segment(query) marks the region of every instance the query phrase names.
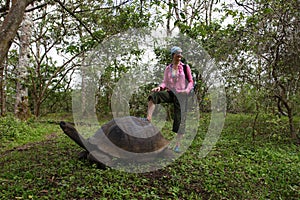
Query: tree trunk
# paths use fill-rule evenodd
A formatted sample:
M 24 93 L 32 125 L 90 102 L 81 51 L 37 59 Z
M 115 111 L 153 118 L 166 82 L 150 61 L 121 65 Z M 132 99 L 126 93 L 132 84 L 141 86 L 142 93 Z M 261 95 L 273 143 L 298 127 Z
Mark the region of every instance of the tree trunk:
M 87 93 L 87 89 L 86 74 L 88 69 L 85 62 L 85 55 L 84 52 L 81 56 L 82 64 L 80 68 L 81 74 L 81 112 L 83 117 L 87 117 L 89 113 L 88 113 L 86 105 L 87 105 L 87 99 L 86 101 Z M 82 32 L 81 28 L 79 32 L 80 38 L 83 38 Z
M 29 46 L 30 46 L 31 31 L 32 23 L 32 18 L 30 13 L 28 13 L 24 15 L 24 19 L 22 25 L 20 29 L 20 46 L 19 61 L 17 69 L 17 76 L 16 95 L 15 110 L 15 114 L 19 119 L 23 120 L 27 120 L 30 116 L 31 115 L 28 101 L 28 88 L 27 88 L 25 83 L 27 82 L 27 69 L 29 66 L 30 50 Z
M 40 115 L 40 110 L 42 103 L 39 97 L 37 97 L 36 102 L 34 104 L 34 113 L 35 117 L 39 117 Z
M 3 67 L 0 68 L 0 102 L 1 108 L 0 106 L 1 112 L 1 116 L 4 116 L 6 113 L 6 101 L 5 84 L 5 74 L 7 67 L 7 59 L 6 57 L 6 62 L 3 63 Z
M 294 125 L 293 112 L 292 106 L 290 106 L 286 98 L 280 96 L 276 96 L 279 100 L 280 101 L 282 102 L 284 106 L 287 111 L 287 115 L 289 120 L 289 126 L 291 138 L 295 140 L 298 144 L 300 141 L 300 140 L 297 135 L 296 130 Z
M 287 110 L 288 120 L 289 118 L 289 124 L 290 134 L 293 140 L 297 140 L 295 141 L 299 142 L 299 138 L 298 140 L 294 124 L 293 114 L 292 107 L 287 104 L 289 103 L 285 102 L 284 103 L 284 104 Z
M 86 107 L 87 103 L 86 99 L 87 95 L 86 76 L 86 70 L 87 70 L 85 65 L 83 66 L 81 66 L 81 74 L 82 78 L 81 87 L 82 91 L 81 92 L 81 107 L 82 105 L 81 109 L 83 110 L 81 110 L 83 118 L 84 116 L 85 118 L 88 114 Z M 84 56 L 83 59 L 84 61 Z
M 23 19 L 23 16 L 25 12 L 26 7 L 31 3 L 35 1 L 33 0 L 17 0 L 12 6 L 5 18 L 0 28 L 0 66 L 3 66 L 4 61 L 7 54 L 11 45 L 12 41 L 15 37 L 17 33 L 17 31 Z
M 167 18 L 166 30 L 167 28 L 167 36 L 171 36 L 172 32 L 170 25 L 171 27 L 170 23 L 171 25 L 171 17 L 170 16 L 171 16 L 172 8 L 171 4 L 171 0 L 168 1 L 169 9 L 168 7 L 169 11 L 168 9 L 168 14 L 171 15 Z

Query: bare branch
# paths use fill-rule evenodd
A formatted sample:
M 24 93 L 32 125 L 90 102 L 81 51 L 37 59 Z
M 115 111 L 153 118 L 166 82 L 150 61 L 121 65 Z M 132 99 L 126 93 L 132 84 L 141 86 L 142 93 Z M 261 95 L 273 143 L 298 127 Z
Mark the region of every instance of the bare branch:
M 45 3 L 38 5 L 29 9 L 25 10 L 25 12 L 31 12 L 37 9 L 42 8 L 48 5 L 50 3 Z
M 4 6 L 0 8 L 0 13 L 4 12 L 7 13 L 9 9 L 10 0 L 6 0 L 6 2 Z
M 99 38 L 96 37 L 93 33 L 84 23 L 80 18 L 76 16 L 76 12 L 77 13 L 81 11 L 75 12 L 74 12 L 67 8 L 64 4 L 64 3 L 59 0 L 53 0 L 56 2 L 68 13 L 79 22 L 80 25 L 90 34 L 92 38 L 98 42 L 101 42 Z M 98 10 L 101 9 L 115 9 L 121 7 L 121 6 L 126 4 L 132 1 L 133 0 L 129 0 L 122 2 L 118 5 L 112 6 L 111 7 L 97 8 Z
M 48 82 L 43 89 L 41 93 L 41 96 L 44 97 L 44 101 L 48 96 L 47 90 L 52 83 L 52 80 L 57 77 L 57 75 L 63 71 L 67 65 L 68 65 L 75 59 L 83 53 L 84 52 L 81 52 L 75 55 L 66 62 L 59 67 L 49 79 Z M 68 73 L 68 72 L 74 68 L 75 67 L 72 67 L 66 70 L 65 71 L 62 77 L 58 82 L 53 88 L 53 90 L 56 88 L 63 79 Z
M 236 0 L 235 1 L 235 3 L 239 6 L 243 7 L 248 13 L 252 13 L 253 12 L 253 8 L 252 8 L 249 6 L 239 2 Z
M 81 19 L 80 19 L 69 9 L 59 0 L 55 0 L 55 2 L 56 2 L 67 12 L 79 22 L 81 26 L 83 26 L 86 31 L 90 34 L 93 39 L 99 42 L 100 42 L 98 38 L 94 36 L 94 35 L 90 29 L 83 23 Z
M 133 0 L 129 0 L 125 1 L 120 3 L 120 4 L 112 6 L 104 7 L 97 7 L 93 9 L 88 9 L 76 11 L 73 12 L 75 13 L 82 13 L 89 12 L 93 12 L 101 10 L 106 10 L 117 9 L 126 4 L 132 1 Z

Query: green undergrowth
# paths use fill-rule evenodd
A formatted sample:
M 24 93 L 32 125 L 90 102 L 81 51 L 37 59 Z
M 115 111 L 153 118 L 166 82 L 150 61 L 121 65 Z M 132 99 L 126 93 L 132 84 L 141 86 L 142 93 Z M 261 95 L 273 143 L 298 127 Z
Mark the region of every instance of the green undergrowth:
M 283 122 L 275 121 L 281 125 L 269 127 L 269 116 L 260 117 L 259 131 L 253 131 L 253 116 L 238 114 L 240 115 L 227 115 L 223 130 L 216 144 L 205 157 L 199 156 L 209 123 L 209 116 L 203 115 L 200 120 L 200 124 L 198 133 L 191 145 L 183 155 L 173 163 L 162 169 L 156 171 L 138 174 L 124 172 L 113 169 L 100 170 L 96 165 L 84 160 L 78 160 L 78 154 L 82 149 L 63 134 L 56 124 L 43 124 L 44 128 L 38 123 L 27 124 L 29 132 L 34 131 L 42 133 L 44 140 L 34 140 L 25 144 L 20 144 L 17 148 L 1 150 L 0 165 L 0 199 L 143 199 L 271 199 L 300 199 L 300 156 L 299 147 L 289 137 Z M 13 136 L 7 135 L 1 138 L 8 140 Z M 47 137 L 54 130 L 55 137 Z M 270 132 L 262 131 L 263 125 Z M 46 127 L 52 131 L 45 132 Z
M 36 121 L 40 122 L 57 123 L 61 121 L 69 122 L 73 122 L 73 117 L 72 113 L 49 113 L 47 114 L 42 116 L 37 119 Z
M 1 152 L 15 148 L 26 144 L 31 143 L 37 142 L 45 140 L 47 136 L 49 137 L 50 136 L 58 131 L 58 126 L 54 126 L 53 124 L 35 122 L 35 120 L 31 119 L 25 122 L 26 121 L 21 121 L 11 116 L 7 116 L 5 117 L 1 117 L 0 120 L 0 137 L 1 141 L 0 146 L 0 152 Z

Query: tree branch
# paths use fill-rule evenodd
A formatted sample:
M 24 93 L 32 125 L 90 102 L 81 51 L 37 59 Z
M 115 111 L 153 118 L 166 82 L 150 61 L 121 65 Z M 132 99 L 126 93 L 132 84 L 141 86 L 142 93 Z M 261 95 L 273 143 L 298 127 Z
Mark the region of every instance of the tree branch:
M 74 11 L 74 13 L 82 13 L 89 12 L 93 12 L 101 10 L 104 10 L 117 9 L 126 4 L 132 1 L 133 0 L 129 0 L 125 1 L 120 3 L 120 4 L 112 6 L 104 7 L 97 7 L 93 9 L 88 9 L 84 10 Z
M 249 6 L 239 2 L 236 0 L 235 1 L 235 3 L 239 6 L 243 7 L 247 12 L 252 13 L 251 10 L 252 12 L 253 10 L 254 9 Z M 250 9 L 251 11 L 249 11 Z M 248 9 L 249 9 L 249 10 L 248 11 Z
M 94 35 L 90 29 L 83 23 L 81 19 L 80 19 L 69 9 L 59 0 L 53 0 L 56 2 L 68 13 L 79 22 L 81 26 L 83 26 L 86 31 L 90 34 L 93 39 L 99 42 L 101 41 L 96 37 Z
M 38 5 L 27 10 L 24 11 L 26 12 L 31 12 L 37 9 L 42 8 L 48 5 L 50 3 L 45 3 Z
M 9 9 L 10 0 L 6 0 L 5 5 L 4 6 L 0 8 L 0 13 L 5 12 L 7 12 Z
M 43 97 L 42 102 L 45 100 L 46 100 L 50 93 L 49 94 L 49 90 L 47 93 L 47 90 L 51 84 L 53 79 L 61 72 L 65 69 L 65 67 L 69 64 L 76 58 L 84 52 L 81 52 L 71 58 L 56 70 L 56 71 L 50 78 L 48 82 L 45 87 L 44 87 L 41 94 L 42 99 Z M 52 89 L 52 91 L 55 90 L 62 81 L 70 71 L 74 69 L 75 66 L 71 66 L 70 68 L 66 69 L 62 76 L 56 84 Z

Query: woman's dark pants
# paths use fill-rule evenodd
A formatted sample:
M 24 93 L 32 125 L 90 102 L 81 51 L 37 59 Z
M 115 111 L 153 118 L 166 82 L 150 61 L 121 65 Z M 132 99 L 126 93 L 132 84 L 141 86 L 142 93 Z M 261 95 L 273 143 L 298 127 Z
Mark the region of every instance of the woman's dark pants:
M 185 132 L 186 109 L 187 103 L 187 95 L 178 93 L 175 94 L 171 91 L 159 91 L 161 92 L 156 92 L 151 94 L 148 98 L 148 100 L 152 100 L 154 104 L 167 103 L 173 103 L 174 107 L 174 116 L 173 127 L 172 131 L 177 133 L 180 134 L 184 134 Z

